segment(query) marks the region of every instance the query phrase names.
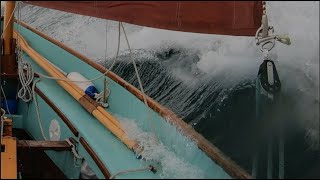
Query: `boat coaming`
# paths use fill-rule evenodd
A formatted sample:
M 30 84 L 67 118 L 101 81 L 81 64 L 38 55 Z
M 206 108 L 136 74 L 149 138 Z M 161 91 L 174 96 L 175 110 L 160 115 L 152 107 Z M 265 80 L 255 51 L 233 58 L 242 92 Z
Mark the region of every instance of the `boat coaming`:
M 150 106 L 153 110 L 151 114 L 153 122 L 150 122 L 150 119 L 147 108 L 143 102 L 143 98 L 140 91 L 110 71 L 108 74 L 108 87 L 111 91 L 108 101 L 109 107 L 107 110 L 112 114 L 118 117 L 124 117 L 133 121 L 140 126 L 146 131 L 150 131 L 150 123 L 153 123 L 156 129 L 156 134 L 162 142 L 174 152 L 187 161 L 200 168 L 204 173 L 204 178 L 250 178 L 250 176 L 226 157 L 215 147 L 168 109 L 163 107 L 149 97 L 147 99 Z M 116 173 L 123 170 L 139 168 L 147 166 L 148 162 L 136 159 L 132 151 L 130 150 L 112 134 L 98 121 L 81 107 L 81 105 L 53 80 L 42 79 L 36 86 L 37 97 L 39 106 L 40 114 L 45 132 L 48 137 L 48 131 L 51 121 L 55 120 L 59 122 L 61 133 L 61 140 L 71 137 L 78 141 L 77 148 L 79 153 L 86 161 L 99 178 L 107 178 Z M 15 26 L 33 49 L 40 53 L 41 55 L 66 72 L 79 72 L 89 79 L 96 77 L 106 70 L 104 68 L 68 47 L 36 30 L 22 22 L 18 22 L 23 26 L 18 28 L 16 23 Z M 14 118 L 15 127 L 23 128 L 31 134 L 36 140 L 43 140 L 37 120 L 34 103 L 35 102 L 25 103 L 19 100 L 17 118 Z M 63 152 L 47 151 L 48 155 L 54 162 L 65 174 L 69 178 L 79 178 L 80 168 L 74 166 L 74 159 L 71 152 Z M 117 178 L 160 178 L 160 172 L 154 173 L 145 171 L 119 175 Z M 27 54 L 23 53 L 24 60 L 30 62 L 35 71 L 46 74 Z M 103 79 L 99 79 L 93 83 L 99 91 L 103 90 Z M 196 144 L 192 146 L 189 146 L 191 142 Z

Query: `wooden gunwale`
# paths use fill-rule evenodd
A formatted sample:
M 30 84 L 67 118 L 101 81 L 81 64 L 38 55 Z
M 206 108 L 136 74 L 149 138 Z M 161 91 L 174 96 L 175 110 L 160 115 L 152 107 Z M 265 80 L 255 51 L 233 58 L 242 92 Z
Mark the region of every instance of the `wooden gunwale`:
M 80 137 L 80 142 L 84 148 L 89 154 L 93 160 L 94 160 L 98 167 L 105 177 L 107 180 L 111 176 L 110 173 L 106 167 L 95 152 L 94 151 L 83 137 Z
M 79 136 L 79 132 L 78 131 L 71 122 L 61 111 L 48 97 L 44 95 L 44 94 L 41 90 L 36 87 L 35 88 L 35 92 L 50 106 L 57 114 L 68 127 L 75 136 L 77 137 Z

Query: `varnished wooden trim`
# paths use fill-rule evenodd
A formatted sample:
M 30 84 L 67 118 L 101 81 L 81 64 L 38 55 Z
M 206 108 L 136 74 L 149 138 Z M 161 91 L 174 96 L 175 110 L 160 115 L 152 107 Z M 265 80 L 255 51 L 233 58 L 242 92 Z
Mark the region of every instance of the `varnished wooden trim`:
M 18 140 L 17 143 L 17 147 L 21 149 L 40 150 L 47 150 L 64 151 L 69 151 L 71 150 L 71 146 L 65 141 L 44 141 L 26 140 Z
M 220 150 L 201 135 L 194 130 L 191 126 L 186 123 L 173 112 L 167 108 L 162 106 L 157 102 L 151 98 L 147 96 L 146 98 L 149 106 L 151 108 L 156 112 L 160 114 L 165 120 L 175 126 L 186 136 L 195 141 L 198 147 L 210 157 L 214 161 L 224 169 L 231 177 L 236 178 L 240 178 L 251 179 L 252 177 L 244 170 L 233 161 L 223 154 Z M 35 33 L 77 57 L 81 60 L 86 63 L 103 73 L 107 70 L 104 67 L 96 63 L 85 56 L 56 40 L 24 23 L 24 22 L 16 20 L 16 22 L 20 24 L 24 27 Z M 142 92 L 132 85 L 130 84 L 114 73 L 109 71 L 110 72 L 106 75 L 110 78 L 126 89 L 143 102 L 143 97 Z
M 17 73 L 11 74 L 1 73 L 0 76 L 2 77 L 15 78 L 19 78 L 19 75 Z M 34 77 L 35 77 L 39 78 L 39 74 L 35 73 L 34 72 Z
M 73 125 L 69 119 L 62 113 L 60 109 L 57 108 L 57 106 L 55 106 L 49 98 L 43 94 L 43 92 L 36 87 L 35 88 L 35 92 L 50 106 L 57 114 L 69 128 L 76 137 L 80 136 L 78 131 Z
M 13 133 L 12 132 L 12 128 L 13 122 L 12 124 L 12 119 L 6 118 L 8 119 L 4 119 L 3 124 L 3 137 L 7 136 L 12 137 Z
M 109 179 L 110 175 L 111 177 L 110 173 L 106 167 L 94 151 L 89 145 L 83 137 L 80 137 L 80 142 L 91 157 L 95 162 L 100 170 L 102 172 L 106 179 Z
M 86 94 L 84 94 L 78 101 L 91 115 L 93 111 L 97 109 L 96 108 L 100 105 L 98 103 L 91 98 Z

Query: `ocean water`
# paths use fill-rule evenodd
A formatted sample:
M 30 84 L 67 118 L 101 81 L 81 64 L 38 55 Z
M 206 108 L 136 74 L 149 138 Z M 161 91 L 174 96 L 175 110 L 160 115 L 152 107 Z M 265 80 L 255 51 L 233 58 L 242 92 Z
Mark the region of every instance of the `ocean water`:
M 320 168 L 319 134 L 319 2 L 311 1 L 307 2 L 267 2 L 267 14 L 277 34 L 287 34 L 291 38 L 292 44 L 288 46 L 278 43 L 271 53 L 271 58 L 275 61 L 282 85 L 280 100 L 276 103 L 263 122 L 256 118 L 255 111 L 257 100 L 255 93 L 255 82 L 259 67 L 262 61 L 262 54 L 256 45 L 253 37 L 239 37 L 178 32 L 143 27 L 124 23 L 139 71 L 146 93 L 161 104 L 171 109 L 204 136 L 245 169 L 251 173 L 253 156 L 257 142 L 257 137 L 273 134 L 273 130 L 281 127 L 284 131 L 285 177 L 320 177 L 316 170 Z M 116 52 L 117 42 L 117 22 L 82 16 L 28 5 L 21 8 L 22 20 L 41 31 L 75 49 L 106 67 L 110 66 Z M 125 42 L 124 36 L 121 35 L 120 57 L 112 71 L 138 88 L 138 84 Z M 263 160 L 260 166 L 262 170 L 261 177 L 265 177 L 266 165 Z M 266 160 L 266 152 L 262 155 Z

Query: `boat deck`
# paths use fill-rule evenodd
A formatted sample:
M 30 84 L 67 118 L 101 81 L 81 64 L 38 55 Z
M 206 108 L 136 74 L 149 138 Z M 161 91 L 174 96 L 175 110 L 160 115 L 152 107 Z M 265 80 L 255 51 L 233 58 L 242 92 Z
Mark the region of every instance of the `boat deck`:
M 58 122 L 60 129 L 60 141 L 71 137 L 78 142 L 76 146 L 78 152 L 85 160 L 98 178 L 107 178 L 121 171 L 147 167 L 151 164 L 157 164 L 152 161 L 145 161 L 138 159 L 132 151 L 109 131 L 105 126 L 83 108 L 81 104 L 68 93 L 55 81 L 42 78 L 35 86 L 38 108 L 35 107 L 34 101 L 27 103 L 20 101 L 18 103 L 17 117 L 14 124 L 17 128 L 22 128 L 31 134 L 34 139 L 39 141 L 44 139 L 40 129 L 36 110 L 38 109 L 42 120 L 41 125 L 43 127 L 45 135 L 49 136 L 49 129 L 52 122 Z M 164 116 L 160 114 L 164 112 L 160 107 L 159 112 L 148 110 L 143 101 L 126 89 L 128 84 L 122 85 L 117 82 L 122 79 L 112 79 L 108 77 L 108 87 L 111 93 L 108 99 L 109 106 L 107 110 L 112 116 L 116 117 L 119 121 L 123 120 L 135 124 L 145 133 L 150 133 L 150 116 L 153 120 L 153 126 L 157 128 L 155 133 L 164 145 L 168 147 L 168 151 L 173 153 L 178 160 L 186 161 L 193 166 L 198 167 L 201 176 L 208 178 L 231 178 L 230 174 L 236 176 L 247 177 L 247 174 L 224 157 L 216 157 L 222 154 L 200 137 L 195 135 L 202 143 L 200 148 L 213 150 L 207 154 L 198 147 L 193 140 L 186 137 L 175 124 L 175 122 L 170 120 L 171 112 Z M 21 34 L 30 47 L 36 52 L 66 73 L 75 72 L 79 72 L 86 78 L 91 79 L 102 74 L 100 71 L 83 60 L 54 43 L 47 37 L 27 26 L 18 26 L 15 23 L 15 29 L 19 29 L 19 34 Z M 73 179 L 79 177 L 80 172 L 80 168 L 76 166 L 72 152 L 62 152 L 46 151 L 46 155 L 62 170 L 66 177 Z M 120 174 L 116 178 L 153 178 L 158 179 L 162 176 L 161 164 L 156 173 L 148 171 L 142 171 L 131 173 Z M 21 54 L 23 60 L 30 63 L 35 73 L 49 74 L 35 62 L 28 53 L 24 52 Z M 104 88 L 104 79 L 100 79 L 93 82 L 100 93 Z M 182 176 L 187 174 L 183 171 L 178 169 L 173 173 L 169 173 L 168 176 Z M 222 166 L 228 167 L 232 173 L 228 174 Z M 189 132 L 193 129 L 186 128 L 185 133 Z M 221 160 L 222 165 L 216 163 L 216 160 Z M 186 123 L 180 127 L 187 127 Z M 193 170 L 191 167 L 189 172 Z
M 150 162 L 138 160 L 132 151 L 129 149 L 93 116 L 89 113 L 68 93 L 54 81 L 45 79 L 41 79 L 35 86 L 38 96 L 39 111 L 47 113 L 41 113 L 41 118 L 46 120 L 42 122 L 46 135 L 52 120 L 57 120 L 61 127 L 61 135 L 60 139 L 72 138 L 79 139 L 78 151 L 96 174 L 98 178 L 107 178 L 112 175 L 124 170 L 135 169 L 149 166 Z M 144 103 L 115 81 L 108 77 L 108 87 L 111 93 L 108 99 L 108 112 L 112 115 L 118 117 L 124 117 L 136 124 L 144 131 L 150 132 L 150 116 L 152 116 L 154 125 L 157 129 L 157 134 L 163 143 L 173 152 L 179 152 L 176 158 L 191 162 L 195 166 L 199 167 L 204 177 L 208 177 L 230 178 L 230 175 L 210 158 L 179 131 L 176 126 L 169 124 L 164 118 L 154 111 L 148 111 Z M 84 76 L 89 79 L 100 76 L 101 72 L 86 63 L 70 53 L 64 52 L 61 48 L 27 29 L 21 26 L 21 33 L 32 48 L 66 73 L 73 72 L 79 72 Z M 36 113 L 33 102 L 28 105 L 19 102 L 19 109 L 18 114 L 29 120 L 23 122 L 23 128 L 32 133 L 35 139 L 43 139 L 39 130 Z M 79 172 L 79 168 L 73 168 L 73 157 L 71 153 L 59 154 L 47 153 L 53 160 L 63 171 L 68 178 L 76 178 Z M 122 174 L 116 178 L 151 178 L 159 179 L 161 174 L 148 171 Z M 21 54 L 25 61 L 31 64 L 35 72 L 49 75 L 44 70 L 25 53 Z M 100 92 L 103 88 L 103 79 L 100 79 L 95 82 L 95 86 Z M 48 105 L 56 106 L 56 111 Z

